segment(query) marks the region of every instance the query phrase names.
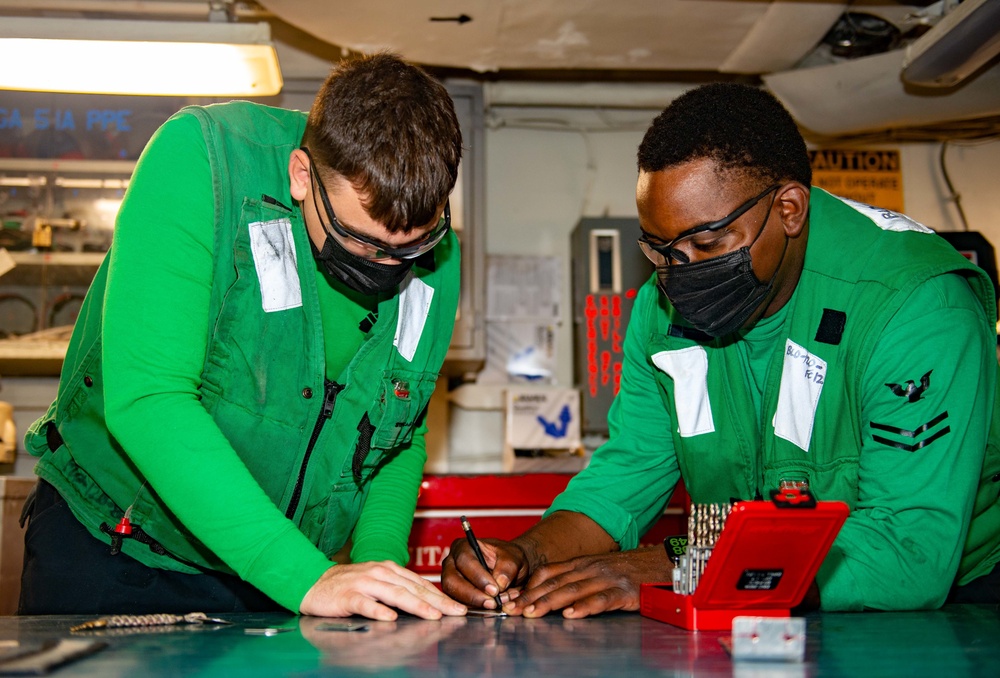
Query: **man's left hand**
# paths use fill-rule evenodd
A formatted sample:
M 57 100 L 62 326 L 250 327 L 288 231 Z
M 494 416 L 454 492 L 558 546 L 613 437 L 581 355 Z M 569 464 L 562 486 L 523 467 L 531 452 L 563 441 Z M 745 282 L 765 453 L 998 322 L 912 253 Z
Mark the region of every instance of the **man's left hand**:
M 579 618 L 614 610 L 637 611 L 640 605 L 640 583 L 671 581 L 672 567 L 662 547 L 649 547 L 629 551 L 578 557 L 567 561 L 548 564 L 536 570 L 523 587 L 516 599 L 504 606 L 506 612 L 527 617 L 540 617 L 554 610 L 562 609 L 564 618 Z

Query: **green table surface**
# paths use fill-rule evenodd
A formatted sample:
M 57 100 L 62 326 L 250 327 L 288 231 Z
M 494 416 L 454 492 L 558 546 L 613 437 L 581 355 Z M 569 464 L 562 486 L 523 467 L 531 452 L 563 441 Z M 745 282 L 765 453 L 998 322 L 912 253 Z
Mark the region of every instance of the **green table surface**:
M 320 630 L 321 624 L 336 620 L 269 614 L 218 615 L 236 623 L 229 626 L 183 625 L 70 633 L 70 627 L 90 618 L 73 616 L 0 617 L 0 658 L 16 644 L 21 650 L 59 638 L 91 638 L 108 644 L 103 650 L 53 670 L 55 676 L 382 676 L 740 676 L 745 678 L 827 676 L 1000 676 L 1000 607 L 960 604 L 932 612 L 819 614 L 808 615 L 805 662 L 734 662 L 718 642 L 727 632 L 688 632 L 634 613 L 615 613 L 583 620 L 469 617 L 427 621 L 405 616 L 394 622 L 363 621 L 369 629 L 351 632 Z M 246 628 L 287 627 L 292 630 L 272 636 L 248 635 Z

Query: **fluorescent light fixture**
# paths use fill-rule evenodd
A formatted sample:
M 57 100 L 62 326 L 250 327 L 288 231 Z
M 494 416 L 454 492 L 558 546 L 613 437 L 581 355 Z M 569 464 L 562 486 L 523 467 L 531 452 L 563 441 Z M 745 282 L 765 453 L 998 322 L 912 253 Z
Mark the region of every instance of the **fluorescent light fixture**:
M 964 80 L 1000 52 L 1000 0 L 965 0 L 950 11 L 930 30 L 906 48 L 901 77 L 903 81 L 915 85 L 929 87 L 951 87 Z
M 60 177 L 56 177 L 55 182 L 56 186 L 65 188 L 88 189 L 113 189 L 122 190 L 128 187 L 129 180 L 125 179 L 97 178 L 87 178 L 73 179 Z
M 0 63 L 7 65 L 0 70 L 0 89 L 14 90 L 135 95 L 210 96 L 226 97 L 275 95 L 281 91 L 282 80 L 275 50 L 270 41 L 270 26 L 265 23 L 250 24 L 215 22 L 140 21 L 4 17 L 0 23 Z
M 0 176 L 0 186 L 11 187 L 37 187 L 44 186 L 48 183 L 45 177 L 10 177 Z

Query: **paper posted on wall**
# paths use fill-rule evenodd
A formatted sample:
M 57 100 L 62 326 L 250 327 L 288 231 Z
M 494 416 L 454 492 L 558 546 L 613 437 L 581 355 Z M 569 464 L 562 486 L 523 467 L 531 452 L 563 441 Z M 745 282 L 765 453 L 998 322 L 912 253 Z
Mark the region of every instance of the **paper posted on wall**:
M 477 381 L 481 383 L 528 383 L 547 384 L 553 382 L 556 363 L 555 340 L 557 329 L 561 321 L 562 265 L 558 257 L 497 255 L 488 258 L 486 333 L 487 356 L 486 364 Z

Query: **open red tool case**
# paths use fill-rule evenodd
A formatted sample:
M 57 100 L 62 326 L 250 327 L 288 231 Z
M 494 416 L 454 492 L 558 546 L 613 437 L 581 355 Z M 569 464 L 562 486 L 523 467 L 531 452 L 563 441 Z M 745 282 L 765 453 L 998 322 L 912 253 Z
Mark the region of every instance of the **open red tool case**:
M 802 601 L 813 579 L 849 512 L 847 505 L 842 502 L 816 502 L 808 491 L 773 492 L 774 501 L 749 501 L 736 503 L 732 508 L 693 593 L 688 595 L 676 593 L 672 583 L 642 584 L 640 604 L 641 614 L 688 630 L 729 630 L 735 616 L 784 617 Z

